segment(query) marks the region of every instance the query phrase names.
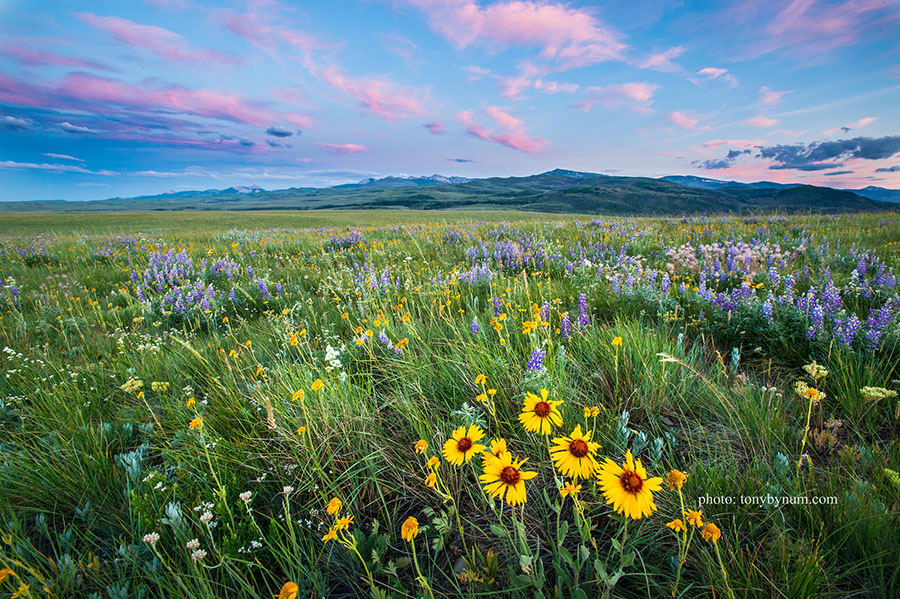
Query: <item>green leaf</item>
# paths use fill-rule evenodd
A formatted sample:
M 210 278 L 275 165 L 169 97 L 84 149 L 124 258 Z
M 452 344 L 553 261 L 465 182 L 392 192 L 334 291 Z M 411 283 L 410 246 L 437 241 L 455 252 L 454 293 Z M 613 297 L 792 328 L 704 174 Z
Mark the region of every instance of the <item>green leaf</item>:
M 491 530 L 496 536 L 505 538 L 509 536 L 509 533 L 507 529 L 497 524 L 491 524 L 490 527 Z
M 631 565 L 634 561 L 635 557 L 635 552 L 630 552 L 622 557 L 622 566 L 627 567 Z
M 562 546 L 562 545 L 568 532 L 569 525 L 568 527 L 568 521 L 564 521 L 560 524 L 557 535 L 557 540 L 558 546 Z

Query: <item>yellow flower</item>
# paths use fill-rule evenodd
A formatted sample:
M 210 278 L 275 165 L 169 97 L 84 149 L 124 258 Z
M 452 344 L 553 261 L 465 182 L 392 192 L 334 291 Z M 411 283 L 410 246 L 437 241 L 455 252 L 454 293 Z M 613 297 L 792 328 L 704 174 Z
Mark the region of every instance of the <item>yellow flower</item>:
M 583 410 L 583 414 L 585 418 L 589 418 L 591 415 L 591 409 L 587 407 L 584 407 Z
M 425 485 L 430 488 L 434 487 L 436 483 L 436 475 L 433 471 L 426 477 L 425 481 Z
M 676 532 L 680 532 L 684 530 L 684 522 L 680 519 L 676 519 L 667 523 L 666 526 Z
M 714 524 L 710 522 L 706 524 L 701 533 L 705 541 L 709 541 L 715 544 L 721 536 L 721 530 Z
M 298 435 L 303 435 L 307 432 L 307 428 L 304 426 L 300 426 L 297 430 Z
M 634 459 L 629 449 L 625 456 L 625 463 L 621 466 L 609 458 L 605 460 L 598 475 L 600 487 L 607 501 L 616 511 L 636 520 L 645 516 L 649 516 L 657 509 L 653 501 L 652 492 L 660 490 L 663 482 L 662 478 L 656 477 L 648 479 L 646 471 L 639 460 Z
M 340 499 L 334 496 L 329 502 L 327 506 L 327 513 L 330 515 L 334 515 L 339 512 L 343 505 Z
M 495 457 L 499 457 L 503 453 L 507 452 L 507 444 L 505 438 L 496 438 L 491 441 L 489 450 L 490 454 Z M 489 454 L 485 454 L 486 456 Z
M 192 408 L 196 405 L 196 401 L 194 397 L 189 397 L 186 403 L 186 407 L 188 408 Z
M 276 598 L 279 599 L 296 599 L 298 592 L 298 585 L 293 582 L 289 581 L 284 584 Z
M 702 510 L 693 511 L 695 510 L 686 510 L 683 514 L 687 519 L 688 523 L 699 528 L 703 527 L 702 516 Z
M 347 517 L 343 517 L 339 518 L 335 524 L 335 530 L 343 530 L 348 529 L 353 522 L 355 516 L 351 516 Z
M 666 479 L 668 484 L 669 490 L 674 490 L 676 489 L 681 490 L 683 485 L 686 480 L 687 476 L 679 470 L 673 470 L 667 473 Z
M 412 517 L 408 517 L 401 526 L 401 535 L 404 540 L 411 543 L 416 536 L 417 536 L 419 531 L 418 526 L 418 521 Z
M 334 526 L 322 537 L 322 541 L 326 542 L 326 543 L 336 538 L 337 534 L 337 530 Z
M 483 374 L 478 374 L 475 379 L 475 384 L 478 385 L 482 385 L 486 384 L 486 376 Z
M 421 439 L 416 442 L 414 447 L 416 453 L 423 453 L 427 450 L 429 445 L 427 441 L 423 439 Z
M 612 340 L 611 344 L 612 346 L 617 347 L 622 346 L 623 340 L 621 336 L 617 336 Z
M 542 389 L 540 397 L 527 391 L 522 411 L 517 418 L 527 431 L 534 432 L 544 435 L 549 435 L 551 431 L 551 425 L 562 426 L 563 422 L 558 407 L 563 401 L 549 401 L 547 389 Z
M 805 391 L 805 395 L 811 402 L 816 403 L 825 397 L 825 393 L 821 392 L 817 389 L 813 388 L 807 388 Z
M 440 460 L 437 456 L 432 456 L 429 460 L 427 464 L 428 467 L 434 469 L 440 466 Z
M 11 576 L 15 576 L 15 574 L 13 570 L 8 568 L 2 568 L 4 569 L 0 569 L 0 583 L 3 583 L 6 579 L 7 578 Z
M 202 418 L 198 416 L 198 417 L 194 418 L 189 424 L 189 428 L 192 429 L 196 429 L 202 427 L 203 422 Z
M 484 451 L 485 446 L 476 442 L 484 437 L 484 433 L 478 425 L 472 423 L 467 432 L 465 427 L 461 427 L 453 431 L 451 439 L 448 439 L 443 446 L 443 454 L 446 460 L 455 466 L 459 466 L 470 461 L 473 456 Z
M 590 441 L 592 431 L 583 434 L 580 425 L 576 426 L 569 437 L 560 437 L 552 439 L 554 444 L 550 449 L 550 454 L 555 463 L 556 468 L 564 475 L 577 479 L 590 477 L 599 466 L 594 455 L 600 447 L 599 443 Z
M 528 500 L 524 482 L 537 476 L 536 472 L 523 471 L 519 468 L 528 460 L 514 460 L 510 452 L 506 451 L 498 457 L 485 455 L 484 472 L 479 478 L 481 482 L 485 487 L 485 491 L 492 497 L 498 497 L 502 500 L 504 496 L 507 503 L 512 506 L 523 504 Z
M 486 393 L 482 393 L 478 395 L 477 395 L 475 399 L 481 403 L 485 403 L 486 402 L 488 397 Z
M 303 400 L 305 396 L 305 391 L 302 389 L 298 389 L 292 396 L 292 400 L 295 401 Z
M 324 386 L 324 384 L 322 380 L 317 378 L 312 384 L 311 386 L 312 390 L 318 392 L 323 390 Z
M 564 488 L 560 490 L 560 493 L 563 498 L 580 493 L 582 489 L 582 485 L 577 485 L 573 482 L 566 482 Z

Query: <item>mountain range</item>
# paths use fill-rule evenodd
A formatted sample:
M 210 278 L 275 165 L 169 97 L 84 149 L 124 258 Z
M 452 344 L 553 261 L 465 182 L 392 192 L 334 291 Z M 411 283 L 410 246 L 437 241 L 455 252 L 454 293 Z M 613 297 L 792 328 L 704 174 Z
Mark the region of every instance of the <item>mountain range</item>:
M 864 189 L 846 190 L 799 184 L 784 184 L 766 181 L 745 183 L 679 175 L 658 178 L 614 176 L 596 173 L 556 169 L 544 173 L 522 177 L 495 177 L 479 179 L 434 175 L 425 177 L 393 176 L 324 188 L 293 188 L 269 191 L 257 186 L 173 192 L 158 195 L 79 202 L 50 201 L 0 202 L 0 212 L 144 211 L 149 210 L 216 210 L 394 208 L 432 209 L 511 209 L 550 212 L 621 215 L 672 215 L 775 212 L 808 212 L 829 213 L 892 210 L 900 203 L 900 191 L 871 186 Z

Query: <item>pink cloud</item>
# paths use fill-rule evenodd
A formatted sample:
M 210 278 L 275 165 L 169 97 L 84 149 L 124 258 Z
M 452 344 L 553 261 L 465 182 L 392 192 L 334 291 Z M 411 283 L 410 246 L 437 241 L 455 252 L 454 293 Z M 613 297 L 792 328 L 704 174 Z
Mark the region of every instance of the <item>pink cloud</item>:
M 842 126 L 829 129 L 822 132 L 825 135 L 831 135 L 840 131 L 846 132 L 850 130 L 860 128 L 870 124 L 876 121 L 877 117 L 865 117 L 851 123 L 848 123 Z
M 698 126 L 698 119 L 693 119 L 681 112 L 676 111 L 669 114 L 668 118 L 669 122 L 685 129 L 697 131 L 702 130 L 709 129 L 709 126 Z
M 778 120 L 766 117 L 760 114 L 750 118 L 745 121 L 746 124 L 750 126 L 762 128 L 766 128 L 771 127 L 778 123 Z
M 652 55 L 640 62 L 636 65 L 640 68 L 656 70 L 664 72 L 676 72 L 680 71 L 682 67 L 672 61 L 684 52 L 685 48 L 681 46 L 675 46 L 663 52 Z
M 61 172 L 108 176 L 120 174 L 116 172 L 107 170 L 93 171 L 80 166 L 67 164 L 29 163 L 25 163 L 10 161 L 0 161 L 0 169 L 31 170 L 38 170 L 54 172 Z
M 537 153 L 549 144 L 548 140 L 542 138 L 529 136 L 523 132 L 524 123 L 500 110 L 495 109 L 492 117 L 503 127 L 517 129 L 508 133 L 496 134 L 491 130 L 475 122 L 471 111 L 463 111 L 456 114 L 457 118 L 469 134 L 475 137 L 486 141 L 490 141 L 527 153 Z
M 785 91 L 778 91 L 772 90 L 766 86 L 762 86 L 759 91 L 760 97 L 760 102 L 765 105 L 774 105 L 778 103 L 782 97 L 791 92 Z
M 640 82 L 624 83 L 602 87 L 596 86 L 587 88 L 588 96 L 576 103 L 574 107 L 586 111 L 591 109 L 594 105 L 599 103 L 603 107 L 611 109 L 623 106 L 628 106 L 640 112 L 650 112 L 653 96 L 658 87 L 658 85 Z
M 167 60 L 193 65 L 204 65 L 240 62 L 235 56 L 214 50 L 196 50 L 180 35 L 163 28 L 138 24 L 128 20 L 116 17 L 104 17 L 82 12 L 75 15 L 80 20 L 109 34 L 118 41 L 127 45 L 149 51 Z
M 422 125 L 432 133 L 432 134 L 437 135 L 443 135 L 446 131 L 443 123 L 437 121 L 435 122 L 429 123 Z
M 350 155 L 352 154 L 368 152 L 368 148 L 363 145 L 357 144 L 336 144 L 320 142 L 314 142 L 314 145 L 321 148 L 330 153 L 336 155 Z
M 733 74 L 729 73 L 728 69 L 712 67 L 706 67 L 698 70 L 696 75 L 700 75 L 704 80 L 712 80 L 721 79 L 728 82 L 733 87 L 738 86 L 738 80 Z M 695 79 L 689 79 L 695 83 L 699 83 L 699 81 Z
M 575 93 L 579 88 L 579 84 L 567 83 L 545 82 L 541 80 L 534 81 L 534 87 L 543 93 L 549 94 L 562 93 Z
M 43 50 L 38 50 L 24 47 L 20 45 L 7 44 L 0 48 L 0 53 L 16 60 L 22 64 L 33 66 L 66 66 L 90 69 L 110 71 L 110 68 L 98 63 L 77 58 L 58 54 Z
M 499 108 L 495 106 L 491 106 L 484 109 L 484 113 L 493 120 L 501 127 L 510 130 L 517 130 L 523 127 L 524 123 L 519 119 L 510 115 Z
M 521 0 L 505 0 L 482 7 L 472 0 L 404 0 L 423 11 L 430 28 L 459 48 L 477 44 L 503 47 L 523 45 L 540 47 L 540 59 L 557 63 L 561 68 L 568 69 L 610 60 L 622 60 L 626 45 L 620 41 L 621 35 L 600 23 L 590 12 L 558 3 Z
M 366 109 L 390 121 L 419 116 L 425 112 L 424 100 L 418 90 L 400 85 L 385 77 L 374 77 L 370 76 L 355 78 L 348 75 L 337 65 L 320 68 L 310 63 L 313 73 L 335 88 L 354 98 Z
M 312 117 L 303 114 L 295 113 L 288 113 L 284 115 L 284 119 L 298 127 L 302 128 L 301 129 L 310 127 L 313 123 Z

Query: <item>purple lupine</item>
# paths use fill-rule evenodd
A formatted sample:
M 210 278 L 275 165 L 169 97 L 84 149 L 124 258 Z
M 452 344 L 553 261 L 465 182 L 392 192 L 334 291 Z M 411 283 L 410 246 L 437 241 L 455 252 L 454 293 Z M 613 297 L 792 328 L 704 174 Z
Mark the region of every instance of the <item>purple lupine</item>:
M 478 323 L 477 318 L 473 318 L 471 325 L 470 330 L 472 334 L 478 334 L 480 330 L 479 324 Z
M 283 287 L 282 288 L 282 284 L 279 280 L 279 282 L 277 282 L 275 287 L 277 296 L 281 296 Z
M 771 292 L 762 306 L 762 315 L 767 321 L 771 322 L 774 314 L 774 299 Z
M 492 301 L 494 316 L 499 317 L 502 312 L 502 299 L 499 297 L 493 297 Z
M 536 347 L 531 353 L 527 363 L 527 367 L 530 372 L 539 370 L 543 368 L 543 363 L 546 352 Z
M 834 322 L 835 327 L 834 334 L 843 346 L 849 347 L 855 339 L 861 325 L 860 320 L 855 314 L 846 319 L 836 318 Z
M 579 293 L 579 307 L 578 324 L 579 328 L 583 328 L 587 327 L 590 323 L 588 307 L 587 301 L 587 297 L 585 293 Z
M 565 339 L 569 338 L 571 334 L 571 325 L 569 317 L 568 312 L 564 312 L 562 316 L 560 324 L 560 332 L 561 336 Z
M 258 279 L 257 284 L 260 291 L 264 297 L 269 298 L 270 294 L 267 283 L 262 279 Z
M 667 272 L 661 277 L 660 284 L 660 290 L 663 295 L 667 295 L 670 289 L 671 281 Z

